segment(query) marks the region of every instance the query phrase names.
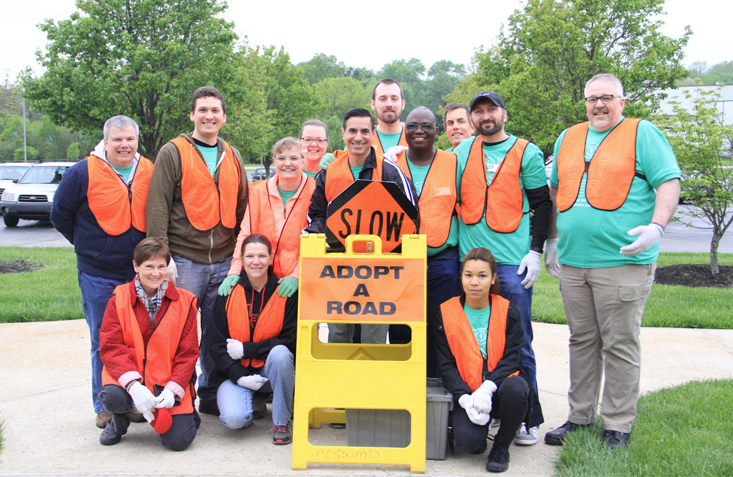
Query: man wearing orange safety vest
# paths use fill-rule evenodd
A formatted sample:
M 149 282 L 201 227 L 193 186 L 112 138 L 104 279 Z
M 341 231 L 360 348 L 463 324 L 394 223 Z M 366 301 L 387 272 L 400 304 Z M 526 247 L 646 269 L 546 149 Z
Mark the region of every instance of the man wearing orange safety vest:
M 437 130 L 435 116 L 428 108 L 421 106 L 416 108 L 407 116 L 405 127 L 408 149 L 402 151 L 395 157 L 395 162 L 412 181 L 416 189 L 420 214 L 420 229 L 418 233 L 427 235 L 427 297 L 426 310 L 428 323 L 430 327 L 441 303 L 460 295 L 460 280 L 458 246 L 458 220 L 456 212 L 457 194 L 456 182 L 457 170 L 457 162 L 456 155 L 434 147 Z M 410 327 L 403 325 L 391 325 L 390 330 L 390 343 L 408 343 L 410 339 Z M 432 377 L 437 376 L 437 358 L 432 336 L 428 336 L 427 351 L 427 376 Z
M 170 275 L 175 285 L 196 295 L 201 312 L 202 337 L 200 345 L 199 412 L 218 415 L 216 403 L 216 389 L 208 380 L 215 368 L 208 346 L 208 332 L 218 288 L 228 274 L 238 231 L 247 203 L 247 179 L 240 153 L 217 135 L 226 120 L 226 108 L 223 95 L 214 87 L 200 87 L 194 92 L 189 118 L 194 124 L 194 133 L 179 136 L 160 148 L 152 176 L 147 208 L 147 235 L 167 242 L 172 255 Z
M 459 234 L 459 245 L 461 257 L 473 248 L 484 247 L 491 251 L 497 261 L 497 275 L 501 284 L 501 295 L 519 308 L 525 333 L 520 366 L 527 376 L 532 390 L 538 396 L 535 355 L 531 345 L 533 337 L 531 319 L 532 288 L 540 273 L 542 254 L 551 216 L 551 205 L 542 151 L 534 144 L 505 132 L 504 125 L 507 119 L 505 103 L 497 93 L 485 91 L 472 98 L 469 108 L 471 122 L 478 135 L 464 140 L 455 150 L 458 160 L 460 213 Z M 538 440 L 538 429 L 523 426 L 517 435 L 516 444 L 533 446 Z M 533 211 L 531 233 L 530 228 L 530 211 Z
M 345 116 L 342 131 L 345 144 L 348 150 L 335 152 L 336 159 L 325 169 L 320 172 L 316 179 L 316 184 L 308 214 L 308 225 L 304 231 L 308 233 L 326 233 L 327 205 L 357 179 L 390 182 L 394 182 L 407 198 L 417 206 L 415 187 L 398 166 L 389 161 L 385 161 L 382 154 L 376 152 L 372 144 L 375 128 L 374 120 L 369 111 L 360 108 L 349 111 Z M 362 343 L 385 343 L 389 325 L 362 325 Z M 329 324 L 329 342 L 352 342 L 354 325 Z M 331 249 L 339 251 L 340 243 L 330 243 Z
M 77 163 L 66 171 L 55 194 L 51 217 L 54 226 L 75 248 L 84 313 L 91 335 L 92 381 L 92 398 L 98 427 L 104 428 L 111 417 L 99 401 L 98 396 L 102 389 L 102 364 L 99 353 L 99 335 L 105 309 L 116 287 L 130 281 L 135 275 L 132 263 L 133 252 L 137 244 L 145 238 L 146 226 L 145 212 L 147 193 L 153 167 L 152 163 L 137 152 L 139 129 L 134 120 L 125 116 L 114 116 L 104 123 L 104 139 L 87 158 Z
M 640 345 L 639 336 L 643 310 L 653 282 L 659 249 L 657 242 L 678 204 L 681 174 L 672 149 L 663 134 L 651 122 L 623 117 L 624 93 L 622 82 L 612 74 L 600 74 L 591 78 L 585 85 L 585 99 L 588 121 L 564 130 L 556 142 L 551 180 L 551 194 L 557 210 L 557 231 L 560 237 L 549 240 L 545 260 L 547 272 L 559 279 L 565 312 L 570 332 L 569 356 L 570 360 L 569 417 L 563 425 L 545 435 L 545 443 L 561 446 L 568 433 L 596 422 L 601 376 L 605 375 L 601 413 L 605 430 L 603 438 L 607 447 L 613 449 L 626 446 L 634 422 L 640 382 Z M 557 236 L 553 227 L 550 236 Z
M 404 127 L 400 123 L 400 118 L 405 106 L 405 102 L 402 89 L 398 82 L 390 78 L 387 78 L 380 81 L 373 87 L 372 94 L 371 109 L 375 111 L 378 119 L 378 123 L 372 144 L 376 152 L 383 155 L 387 151 L 396 145 L 407 146 Z

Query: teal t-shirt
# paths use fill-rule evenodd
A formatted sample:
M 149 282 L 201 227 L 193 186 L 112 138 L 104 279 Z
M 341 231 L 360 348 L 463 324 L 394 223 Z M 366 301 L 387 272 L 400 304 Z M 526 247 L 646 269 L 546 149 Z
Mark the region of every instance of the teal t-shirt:
M 381 133 L 377 128 L 377 134 L 382 146 L 383 150 L 386 152 L 391 148 L 395 146 L 399 145 L 400 135 L 401 137 L 402 132 L 394 134 L 389 134 Z
M 430 166 L 416 166 L 408 159 L 407 161 L 412 181 L 415 187 L 419 198 L 422 192 L 423 186 L 430 168 Z M 449 247 L 457 246 L 458 240 L 458 220 L 456 216 L 453 216 L 451 222 L 451 228 L 446 243 L 441 246 L 436 248 L 428 246 L 427 255 L 432 256 L 437 254 Z
M 132 164 L 130 167 L 122 169 L 123 168 L 118 168 L 110 164 L 111 167 L 119 174 L 124 178 L 125 182 L 129 181 L 129 176 L 131 171 L 133 167 Z
M 280 196 L 283 201 L 284 204 L 297 193 L 298 189 L 292 190 L 294 191 L 287 191 L 289 192 L 282 191 L 278 186 L 278 191 Z
M 490 319 L 491 309 L 490 304 L 487 308 L 480 310 L 475 310 L 464 304 L 464 311 L 472 327 L 481 352 L 484 359 L 487 359 L 487 348 L 488 328 Z
M 307 176 L 312 178 L 315 179 L 318 174 L 318 172 L 311 172 L 304 169 L 303 170 L 303 171 Z
M 511 233 L 501 233 L 491 230 L 488 226 L 484 217 L 475 225 L 466 225 L 462 219 L 459 223 L 459 251 L 461 257 L 473 248 L 482 247 L 489 249 L 495 257 L 497 263 L 508 265 L 518 265 L 528 252 L 531 244 L 529 216 L 529 205 L 525 190 L 539 188 L 547 185 L 547 180 L 542 151 L 533 143 L 529 143 L 524 152 L 519 177 L 519 184 L 522 190 L 523 200 L 522 210 L 524 214 L 517 229 Z M 483 147 L 486 158 L 487 183 L 490 184 L 494 174 L 510 149 L 514 146 L 517 140 L 517 136 L 509 135 L 508 139 L 500 143 Z M 458 172 L 457 181 L 458 193 L 460 199 L 460 181 L 465 168 L 474 137 L 463 140 L 455 150 L 458 160 Z
M 620 248 L 634 242 L 639 237 L 627 235 L 628 231 L 640 225 L 648 225 L 652 218 L 656 197 L 655 188 L 664 182 L 682 177 L 673 150 L 661 132 L 649 121 L 641 121 L 638 126 L 636 140 L 636 171 L 647 178 L 634 177 L 627 199 L 619 209 L 612 211 L 596 210 L 586 201 L 585 192 L 587 173 L 583 176 L 578 197 L 574 205 L 566 211 L 558 214 L 557 225 L 560 236 L 557 246 L 559 263 L 581 268 L 593 268 L 652 263 L 658 258 L 659 248 L 657 243 L 644 253 L 630 257 L 620 255 Z M 603 139 L 617 126 L 601 133 L 589 128 L 585 149 L 585 161 L 589 162 Z M 559 186 L 556 160 L 552 169 L 551 183 L 553 187 Z M 556 143 L 553 151 L 556 158 L 566 131 L 562 132 Z
M 362 164 L 361 166 L 351 167 L 350 165 L 350 168 L 352 172 L 352 174 L 355 180 L 358 180 L 362 170 L 364 166 Z
M 218 147 L 212 147 L 202 146 L 201 144 L 197 144 L 197 146 L 201 152 L 210 173 L 213 178 L 216 171 L 216 167 L 218 162 Z

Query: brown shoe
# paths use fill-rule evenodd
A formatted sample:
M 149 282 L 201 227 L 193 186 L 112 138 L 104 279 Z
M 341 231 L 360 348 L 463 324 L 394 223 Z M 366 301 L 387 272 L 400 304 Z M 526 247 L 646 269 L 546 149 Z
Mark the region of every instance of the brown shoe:
M 107 424 L 111 419 L 112 418 L 112 414 L 110 412 L 104 411 L 99 413 L 96 416 L 96 425 L 97 427 L 102 429 L 106 428 Z
M 208 414 L 216 416 L 220 415 L 216 399 L 211 400 L 199 400 L 199 407 L 198 412 L 204 414 Z
M 253 408 L 253 419 L 263 419 L 266 415 L 267 409 L 266 400 L 267 396 L 259 393 L 254 393 L 252 404 Z
M 130 421 L 130 422 L 137 423 L 142 423 L 146 422 L 146 420 L 140 412 L 135 409 L 131 410 L 126 413 Z

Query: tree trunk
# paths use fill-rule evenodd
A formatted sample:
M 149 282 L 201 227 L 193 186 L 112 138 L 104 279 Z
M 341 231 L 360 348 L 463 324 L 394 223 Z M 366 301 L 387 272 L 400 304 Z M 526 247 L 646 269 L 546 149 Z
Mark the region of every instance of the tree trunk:
M 710 255 L 710 263 L 711 271 L 713 275 L 717 274 L 719 272 L 718 265 L 718 248 L 721 235 L 716 227 L 713 231 L 713 237 L 711 242 Z

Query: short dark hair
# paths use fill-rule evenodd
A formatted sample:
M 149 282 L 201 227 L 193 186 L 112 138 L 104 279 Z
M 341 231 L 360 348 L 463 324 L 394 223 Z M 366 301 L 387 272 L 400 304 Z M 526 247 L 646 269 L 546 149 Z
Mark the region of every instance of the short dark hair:
M 270 240 L 266 236 L 261 234 L 256 233 L 250 235 L 245 238 L 242 244 L 241 253 L 243 257 L 247 245 L 253 243 L 257 243 L 264 244 L 267 248 L 269 255 L 272 255 L 272 246 Z
M 204 86 L 196 89 L 194 93 L 192 101 L 190 110 L 192 113 L 195 111 L 196 105 L 197 100 L 201 98 L 212 97 L 216 98 L 220 100 L 223 113 L 226 114 L 226 107 L 225 102 L 223 96 L 219 90 L 214 87 L 210 86 Z
M 155 258 L 165 258 L 166 264 L 170 263 L 171 256 L 169 248 L 164 242 L 157 238 L 153 237 L 148 237 L 139 242 L 135 248 L 133 254 L 133 260 L 137 266 L 139 266 L 146 261 Z
M 500 292 L 500 287 L 499 278 L 496 273 L 496 262 L 494 256 L 488 249 L 481 247 L 471 249 L 464 257 L 460 267 L 461 275 L 462 276 L 466 262 L 473 260 L 483 261 L 489 264 L 490 270 L 495 279 L 495 280 L 490 289 L 490 294 L 498 295 Z
M 357 117 L 366 117 L 370 118 L 371 122 L 371 126 L 372 130 L 376 127 L 376 123 L 374 118 L 368 110 L 361 108 L 351 109 L 344 117 L 343 126 L 345 130 L 347 122 L 350 118 Z
M 395 80 L 391 78 L 385 78 L 376 83 L 372 90 L 372 100 L 375 100 L 376 96 L 376 90 L 378 86 L 382 84 L 387 85 L 395 84 L 399 87 L 400 93 L 400 98 L 404 100 L 404 96 L 402 88 L 400 84 Z
M 444 109 L 444 125 L 447 121 L 447 114 L 451 111 L 457 110 L 458 109 L 462 109 L 466 111 L 467 118 L 470 118 L 470 114 L 469 109 L 465 104 L 459 103 L 453 102 L 455 103 L 450 103 L 445 106 Z

